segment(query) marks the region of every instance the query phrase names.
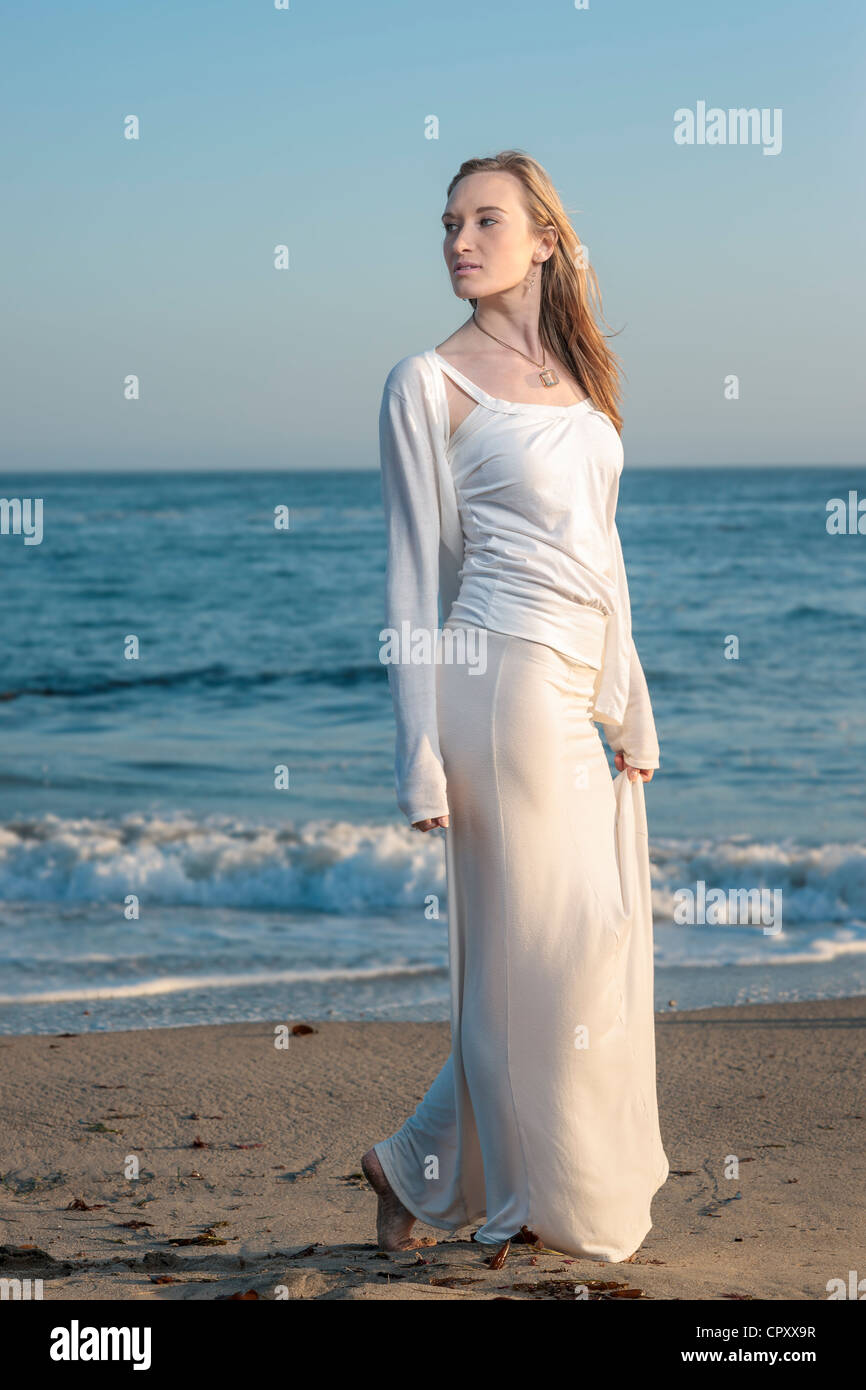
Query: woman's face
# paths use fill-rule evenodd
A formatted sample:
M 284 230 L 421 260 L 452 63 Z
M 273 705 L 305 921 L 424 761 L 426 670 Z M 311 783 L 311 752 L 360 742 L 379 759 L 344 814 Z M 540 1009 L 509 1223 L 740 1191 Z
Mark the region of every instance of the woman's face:
M 524 206 L 522 185 L 512 174 L 499 171 L 473 173 L 462 178 L 452 191 L 442 220 L 445 230 L 443 251 L 455 294 L 461 298 L 481 298 L 513 288 L 527 276 L 533 254 L 549 236 L 538 232 L 531 224 Z

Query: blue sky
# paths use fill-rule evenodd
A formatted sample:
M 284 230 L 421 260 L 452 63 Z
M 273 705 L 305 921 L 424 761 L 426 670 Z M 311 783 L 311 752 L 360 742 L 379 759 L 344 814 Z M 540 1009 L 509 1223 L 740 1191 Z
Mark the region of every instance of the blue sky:
M 448 182 L 464 158 L 518 146 L 545 164 L 591 254 L 626 375 L 624 407 L 626 463 L 862 463 L 864 9 L 857 3 L 601 3 L 581 12 L 565 0 L 469 4 L 292 0 L 288 11 L 259 3 L 7 5 L 1 27 L 5 60 L 2 252 L 5 272 L 3 350 L 5 469 L 375 467 L 377 414 L 383 379 L 397 359 L 440 342 L 468 315 L 445 274 L 440 223 Z M 673 111 L 698 104 L 782 109 L 782 153 L 767 157 L 758 146 L 677 146 Z M 141 379 L 142 399 L 125 402 L 122 381 L 131 372 Z M 721 384 L 729 372 L 740 377 L 740 400 L 724 401 Z M 123 119 L 133 113 L 142 122 L 139 141 L 123 139 Z M 272 268 L 277 243 L 290 247 L 289 270 Z M 438 118 L 439 139 L 425 139 L 425 119 Z

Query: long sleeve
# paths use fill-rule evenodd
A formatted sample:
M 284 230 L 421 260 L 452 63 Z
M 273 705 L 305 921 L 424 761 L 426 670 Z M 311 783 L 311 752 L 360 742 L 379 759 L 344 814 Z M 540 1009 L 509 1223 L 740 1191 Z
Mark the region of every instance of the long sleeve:
M 624 625 L 619 628 L 621 657 L 627 665 L 627 697 L 621 723 L 605 719 L 603 726 L 608 745 L 613 752 L 622 751 L 626 760 L 630 765 L 642 768 L 659 768 L 659 747 L 648 687 L 631 631 L 631 613 L 627 579 L 619 534 L 615 522 L 612 526 L 612 541 L 614 548 L 617 588 L 617 622 Z
M 398 806 L 410 823 L 447 814 L 446 781 L 438 740 L 435 657 L 439 624 L 438 602 L 440 525 L 435 453 L 424 411 L 386 382 L 379 415 L 381 483 L 387 533 L 385 623 L 403 660 L 388 662 L 388 676 L 396 722 L 395 777 Z M 422 662 L 406 661 L 420 633 L 427 643 Z
M 609 722 L 603 724 L 606 739 L 613 752 L 622 751 L 627 762 L 632 766 L 643 768 L 659 768 L 659 749 L 649 693 L 645 677 L 633 638 L 630 642 L 629 687 L 628 700 L 622 723 L 618 724 Z

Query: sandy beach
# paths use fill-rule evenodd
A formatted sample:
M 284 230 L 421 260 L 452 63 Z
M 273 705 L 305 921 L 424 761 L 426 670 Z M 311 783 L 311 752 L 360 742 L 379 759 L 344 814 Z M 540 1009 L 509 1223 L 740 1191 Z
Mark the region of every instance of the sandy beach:
M 61 1036 L 1 1038 L 0 1276 L 42 1278 L 45 1299 L 206 1300 L 243 1294 L 265 1299 L 570 1299 L 584 1285 L 592 1298 L 826 1300 L 827 1281 L 864 1268 L 865 1104 L 863 1075 L 866 997 L 830 1001 L 663 1013 L 656 1020 L 661 1131 L 673 1172 L 653 1202 L 653 1227 L 632 1262 L 611 1266 L 514 1244 L 501 1270 L 488 1267 L 468 1228 L 454 1236 L 418 1226 L 415 1234 L 439 1237 L 435 1246 L 386 1256 L 374 1244 L 375 1200 L 359 1172 L 359 1157 L 370 1144 L 392 1132 L 414 1107 L 449 1051 L 447 1023 L 321 1023 L 275 1047 L 275 1024 L 259 1023 Z M 732 1154 L 740 1162 L 737 1176 L 725 1176 Z

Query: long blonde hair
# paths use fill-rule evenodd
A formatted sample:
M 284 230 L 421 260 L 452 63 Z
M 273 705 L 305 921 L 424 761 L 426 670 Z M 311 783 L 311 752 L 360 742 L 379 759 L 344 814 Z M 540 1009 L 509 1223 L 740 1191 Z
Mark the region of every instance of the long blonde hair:
M 597 323 L 593 299 L 601 319 L 601 294 L 595 275 L 548 173 L 534 158 L 518 150 L 505 150 L 494 156 L 466 159 L 447 187 L 448 197 L 460 179 L 476 172 L 508 172 L 521 181 L 529 220 L 540 230 L 552 224 L 559 233 L 551 256 L 542 264 L 540 333 L 543 345 L 566 365 L 596 406 L 607 414 L 620 434 L 622 427 L 619 360 L 609 347 Z M 470 299 L 474 310 L 478 301 Z

